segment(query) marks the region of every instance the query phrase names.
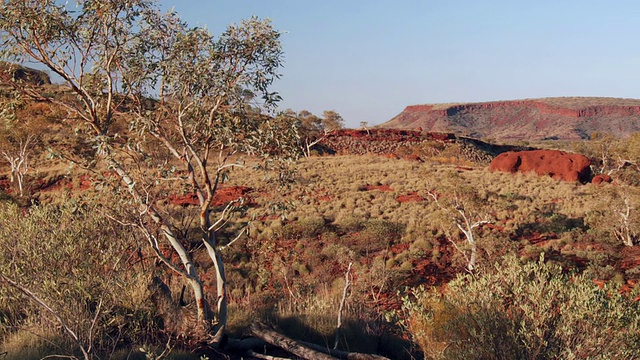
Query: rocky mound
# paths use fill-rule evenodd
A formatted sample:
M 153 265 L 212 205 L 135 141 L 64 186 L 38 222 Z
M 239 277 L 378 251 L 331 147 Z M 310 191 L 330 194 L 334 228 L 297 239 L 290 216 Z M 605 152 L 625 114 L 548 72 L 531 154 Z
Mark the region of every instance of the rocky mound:
M 38 86 L 44 85 L 51 84 L 51 81 L 49 75 L 43 71 L 38 70 L 31 68 L 15 64 L 12 64 L 4 62 L 0 62 L 0 76 L 4 76 L 8 77 L 10 81 L 21 81 L 32 84 Z
M 448 133 L 429 133 L 412 130 L 382 129 L 361 130 L 349 129 L 335 130 L 327 136 L 321 143 L 322 147 L 321 152 L 336 154 L 350 154 L 354 155 L 375 154 L 381 155 L 395 153 L 400 147 L 427 141 L 437 141 L 445 143 L 449 143 L 455 141 L 456 137 L 452 134 Z
M 587 97 L 569 97 L 565 98 L 551 98 L 457 104 L 414 105 L 406 107 L 403 112 L 379 127 L 385 128 L 406 129 L 422 129 L 426 131 L 447 132 L 478 138 L 488 138 L 496 140 L 566 140 L 587 139 L 595 132 L 608 133 L 618 137 L 625 137 L 634 132 L 640 131 L 640 99 L 599 98 Z
M 513 151 L 530 149 L 518 146 L 489 144 L 480 140 L 457 136 L 451 133 L 418 131 L 413 130 L 383 129 L 377 128 L 376 129 L 364 130 L 346 129 L 334 131 L 313 148 L 320 154 L 363 155 L 367 154 L 384 155 L 392 155 L 397 157 L 419 159 L 423 154 L 413 153 L 414 148 L 425 144 L 433 146 L 434 156 L 448 148 L 454 147 L 458 148 L 462 156 L 471 162 L 487 164 L 497 155 L 506 151 Z
M 555 179 L 573 182 L 577 181 L 586 182 L 590 181 L 591 174 L 590 167 L 590 160 L 583 155 L 567 153 L 562 151 L 554 150 L 531 150 L 529 151 L 506 152 L 499 155 L 492 161 L 489 167 L 489 171 L 499 171 L 513 173 L 519 172 L 524 173 L 535 173 L 541 176 L 549 176 Z

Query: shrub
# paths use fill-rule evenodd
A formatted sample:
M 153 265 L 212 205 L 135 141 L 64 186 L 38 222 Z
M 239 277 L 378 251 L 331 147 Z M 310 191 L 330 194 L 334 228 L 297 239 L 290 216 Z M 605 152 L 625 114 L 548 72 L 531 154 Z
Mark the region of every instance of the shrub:
M 284 239 L 307 239 L 316 237 L 323 232 L 325 224 L 325 220 L 321 217 L 308 217 L 295 222 L 290 223 L 285 225 L 282 229 L 282 234 L 281 234 Z
M 390 246 L 393 243 L 398 243 L 404 233 L 404 225 L 385 220 L 371 219 L 363 223 L 363 227 L 362 231 L 350 235 L 347 240 L 351 249 L 364 255 L 369 253 L 383 250 Z
M 364 218 L 352 214 L 348 214 L 336 219 L 335 223 L 336 223 L 341 231 L 347 233 L 352 232 L 359 231 L 363 229 L 363 223 L 365 222 Z
M 640 318 L 637 316 L 640 306 L 627 295 L 620 295 L 614 285 L 606 285 L 601 290 L 586 276 L 564 274 L 561 267 L 544 262 L 543 254 L 539 262 L 524 263 L 512 256 L 505 257 L 502 264 L 496 264 L 492 270 L 478 276 L 462 275 L 448 284 L 446 291 L 442 294 L 435 290 L 418 289 L 412 299 L 405 298 L 404 307 L 408 315 L 406 325 L 414 340 L 422 348 L 427 358 L 460 359 L 609 359 L 637 358 L 640 354 Z
M 26 210 L 12 204 L 0 203 L 0 246 L 4 249 L 0 254 L 0 272 L 29 290 L 41 299 L 89 346 L 98 352 L 111 351 L 127 344 L 140 343 L 150 340 L 154 332 L 154 316 L 146 300 L 150 297 L 145 284 L 151 277 L 138 268 L 142 256 L 128 236 L 132 236 L 131 229 L 120 226 L 98 213 L 97 209 L 77 202 L 70 201 L 62 205 L 34 206 Z M 60 324 L 50 313 L 13 288 L 2 283 L 0 290 L 0 335 L 19 335 L 21 330 L 35 333 L 50 343 L 54 343 L 64 349 L 74 349 L 74 346 L 61 339 Z

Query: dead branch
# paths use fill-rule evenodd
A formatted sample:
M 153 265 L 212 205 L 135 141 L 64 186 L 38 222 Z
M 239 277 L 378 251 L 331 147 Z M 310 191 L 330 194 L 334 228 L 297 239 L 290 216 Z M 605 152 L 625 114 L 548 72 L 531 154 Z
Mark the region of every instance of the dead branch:
M 390 360 L 387 358 L 379 355 L 348 352 L 335 349 L 331 349 L 327 347 L 302 341 L 296 341 L 277 332 L 267 325 L 260 322 L 254 322 L 250 328 L 252 334 L 268 343 L 291 353 L 303 359 L 312 360 L 324 360 L 335 359 L 358 360 Z
M 300 345 L 301 344 L 314 350 L 327 353 L 334 357 L 334 358 L 346 360 L 390 360 L 384 356 L 373 354 L 366 354 L 362 353 L 350 352 L 334 349 L 332 349 L 315 344 L 302 341 L 300 341 Z
M 260 322 L 254 322 L 250 328 L 251 333 L 261 339 L 268 343 L 285 350 L 303 359 L 326 360 L 333 360 L 334 357 L 302 345 L 298 342 L 277 332 L 265 324 Z
M 342 324 L 342 314 L 346 300 L 346 299 L 351 282 L 351 278 L 350 273 L 352 266 L 353 262 L 350 262 L 347 270 L 345 276 L 345 286 L 343 290 L 343 294 L 341 302 L 339 308 L 338 312 L 337 325 L 334 344 L 334 349 L 337 349 L 339 341 L 339 337 Z
M 82 341 L 76 334 L 64 321 L 58 314 L 55 310 L 54 310 L 46 303 L 35 294 L 28 289 L 2 274 L 0 274 L 0 279 L 21 292 L 31 300 L 35 302 L 47 311 L 53 315 L 60 324 L 65 332 L 74 340 L 81 351 L 85 359 L 89 360 L 90 356 L 88 350 L 84 346 Z
M 261 354 L 256 352 L 252 350 L 246 352 L 246 355 L 257 358 L 261 359 L 270 360 L 292 360 L 289 358 L 285 358 L 267 355 Z

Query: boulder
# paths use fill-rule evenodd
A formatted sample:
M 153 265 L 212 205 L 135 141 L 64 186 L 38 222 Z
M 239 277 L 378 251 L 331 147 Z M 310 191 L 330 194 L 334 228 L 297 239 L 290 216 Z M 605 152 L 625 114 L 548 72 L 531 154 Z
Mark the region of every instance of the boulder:
M 604 174 L 599 174 L 594 176 L 591 182 L 594 184 L 611 183 L 612 183 L 613 179 L 612 180 L 611 176 Z
M 496 156 L 489 166 L 489 171 L 499 171 L 513 173 L 534 173 L 541 176 L 549 176 L 556 179 L 572 182 L 578 181 L 583 182 L 588 182 L 591 176 L 590 161 L 587 157 L 579 154 L 574 154 L 556 150 L 531 150 L 523 151 L 505 152 Z

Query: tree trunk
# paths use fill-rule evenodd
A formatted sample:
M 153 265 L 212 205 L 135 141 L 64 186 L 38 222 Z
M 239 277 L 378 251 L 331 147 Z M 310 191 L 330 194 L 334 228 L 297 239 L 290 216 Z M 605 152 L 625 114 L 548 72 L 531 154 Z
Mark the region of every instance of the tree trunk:
M 228 318 L 228 304 L 226 284 L 226 277 L 223 260 L 220 250 L 217 246 L 217 242 L 215 237 L 215 233 L 211 233 L 209 239 L 204 239 L 204 244 L 208 254 L 212 261 L 216 272 L 216 282 L 217 300 L 216 304 L 217 316 L 217 324 L 214 325 L 213 329 L 213 337 L 211 341 L 212 344 L 218 344 L 222 341 L 225 334 Z
M 458 224 L 459 229 L 462 231 L 469 244 L 471 248 L 471 252 L 470 256 L 468 260 L 467 269 L 469 272 L 473 272 L 475 270 L 475 266 L 477 261 L 477 245 L 473 236 L 472 229 L 465 230 Z
M 213 341 L 216 343 L 220 343 L 224 337 L 228 320 L 228 305 L 226 283 L 226 276 L 220 251 L 217 247 L 214 252 L 214 256 L 213 258 L 216 271 L 217 301 L 217 323 L 214 328 Z
M 477 245 L 474 241 L 470 241 L 471 247 L 471 254 L 469 260 L 469 262 L 467 267 L 468 271 L 472 272 L 475 270 L 475 266 L 477 261 Z
M 251 325 L 250 331 L 256 336 L 268 343 L 283 349 L 303 359 L 324 360 L 333 360 L 336 358 L 321 352 L 313 350 L 275 331 L 263 323 L 255 322 Z
M 154 222 L 159 225 L 162 233 L 167 241 L 178 255 L 183 266 L 184 270 L 172 268 L 186 278 L 192 290 L 197 310 L 196 324 L 191 324 L 191 326 L 196 328 L 196 333 L 206 332 L 210 329 L 208 324 L 211 317 L 209 305 L 205 298 L 203 285 L 197 273 L 193 260 L 191 256 L 162 216 L 152 205 L 146 203 L 145 198 L 140 195 L 135 187 L 135 183 L 126 171 L 122 168 L 118 162 L 106 156 L 106 161 L 118 175 L 121 180 L 126 186 L 129 192 L 137 203 L 151 219 Z M 171 267 L 176 265 L 166 264 Z

